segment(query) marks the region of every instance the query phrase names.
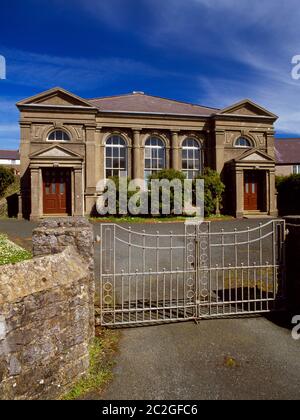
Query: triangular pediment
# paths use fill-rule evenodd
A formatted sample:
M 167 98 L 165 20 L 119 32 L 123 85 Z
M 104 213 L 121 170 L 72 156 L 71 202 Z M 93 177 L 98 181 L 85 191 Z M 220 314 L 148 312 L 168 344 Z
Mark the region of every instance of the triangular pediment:
M 278 117 L 274 114 L 262 107 L 247 99 L 246 99 L 223 109 L 220 113 L 226 115 L 232 115 L 253 116 L 260 116 L 273 118 L 277 119 Z
M 46 149 L 36 152 L 31 155 L 30 156 L 31 159 L 41 158 L 48 158 L 46 159 L 53 158 L 57 158 L 61 159 L 66 158 L 71 159 L 69 158 L 84 159 L 80 155 L 63 147 L 59 146 L 56 145 Z
M 57 87 L 46 91 L 32 97 L 26 99 L 22 101 L 18 102 L 17 106 L 28 105 L 33 105 L 54 106 L 78 106 L 82 107 L 93 108 L 93 106 L 87 101 L 61 88 Z
M 260 162 L 274 162 L 274 159 L 267 154 L 259 150 L 251 150 L 244 153 L 238 158 L 234 160 L 237 162 L 255 162 L 259 163 Z

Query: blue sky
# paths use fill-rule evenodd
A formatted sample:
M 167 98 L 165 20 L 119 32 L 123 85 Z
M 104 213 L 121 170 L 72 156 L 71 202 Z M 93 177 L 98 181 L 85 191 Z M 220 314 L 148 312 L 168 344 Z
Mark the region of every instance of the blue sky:
M 0 55 L 5 56 L 7 63 L 7 80 L 0 80 L 0 148 L 17 148 L 19 143 L 18 113 L 14 104 L 19 100 L 55 86 L 61 86 L 83 97 L 95 97 L 130 92 L 134 90 L 214 107 L 223 107 L 245 98 L 250 98 L 280 116 L 276 127 L 278 135 L 300 135 L 300 80 L 293 80 L 291 76 L 291 58 L 300 53 L 300 39 L 299 32 L 300 10 L 298 0 L 251 0 L 105 0 L 1 0 Z

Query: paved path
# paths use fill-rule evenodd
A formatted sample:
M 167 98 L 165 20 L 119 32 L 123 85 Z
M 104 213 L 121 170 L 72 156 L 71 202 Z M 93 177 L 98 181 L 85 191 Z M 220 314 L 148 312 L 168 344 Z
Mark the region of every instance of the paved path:
M 32 244 L 31 246 L 32 230 L 38 225 L 35 223 L 23 220 L 9 219 L 0 219 L 0 233 L 4 233 L 8 235 L 11 240 L 23 247 L 31 251 Z
M 262 318 L 212 320 L 195 323 L 186 323 L 127 329 L 123 330 L 119 353 L 114 371 L 114 379 L 101 397 L 95 394 L 89 396 L 90 399 L 126 400 L 143 399 L 167 399 L 171 400 L 188 399 L 300 399 L 300 360 L 299 356 L 300 342 L 292 340 L 290 331 L 274 324 L 266 319 Z M 234 358 L 234 363 L 226 362 L 228 358 Z

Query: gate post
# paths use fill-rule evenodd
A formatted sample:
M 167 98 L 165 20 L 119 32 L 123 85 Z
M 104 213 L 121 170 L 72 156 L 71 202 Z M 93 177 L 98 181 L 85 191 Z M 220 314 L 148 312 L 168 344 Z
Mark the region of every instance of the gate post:
M 94 251 L 94 237 L 93 226 L 83 217 L 64 217 L 66 218 L 45 219 L 40 222 L 37 228 L 33 230 L 32 238 L 33 250 L 33 256 L 36 257 L 60 253 L 68 247 L 73 246 L 85 261 L 90 274 L 89 304 L 90 310 L 90 337 L 93 338 L 95 333 L 95 317 L 94 300 L 95 296 Z
M 287 292 L 287 302 L 289 311 L 295 314 L 300 314 L 300 260 L 299 256 L 300 242 L 300 216 L 287 216 L 285 218 L 288 231 L 286 242 L 286 270 Z

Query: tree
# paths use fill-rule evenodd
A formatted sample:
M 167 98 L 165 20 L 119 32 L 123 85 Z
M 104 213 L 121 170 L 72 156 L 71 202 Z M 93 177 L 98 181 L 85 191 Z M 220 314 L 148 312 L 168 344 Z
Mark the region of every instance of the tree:
M 300 214 L 300 175 L 293 175 L 286 177 L 276 177 L 276 184 L 278 195 L 278 210 L 281 215 L 293 215 Z
M 15 176 L 12 170 L 3 166 L 0 166 L 0 197 L 3 197 L 7 188 L 12 184 L 13 184 L 15 180 Z
M 204 208 L 205 216 L 209 216 L 214 214 L 218 214 L 222 208 L 222 200 L 223 194 L 225 190 L 225 186 L 222 181 L 219 173 L 207 167 L 204 171 L 203 175 L 199 175 L 196 179 L 204 179 Z

